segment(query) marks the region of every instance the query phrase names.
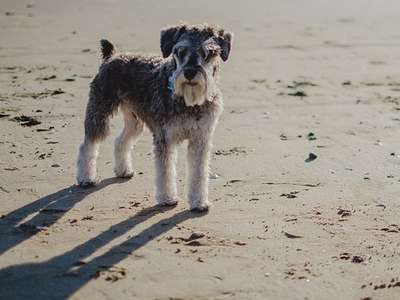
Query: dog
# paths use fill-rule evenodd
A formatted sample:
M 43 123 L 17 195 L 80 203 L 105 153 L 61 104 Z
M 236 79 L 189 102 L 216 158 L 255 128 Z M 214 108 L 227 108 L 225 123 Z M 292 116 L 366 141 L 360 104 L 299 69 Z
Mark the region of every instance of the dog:
M 84 125 L 85 129 L 84 140 L 80 147 L 77 165 L 77 181 L 80 186 L 92 186 L 98 182 L 96 163 L 99 145 L 109 134 L 109 120 L 119 109 L 122 113 L 125 126 L 115 142 L 115 173 L 117 177 L 129 178 L 135 175 L 131 160 L 131 149 L 146 125 L 152 133 L 156 174 L 156 188 L 155 199 L 159 205 L 176 205 L 178 201 L 176 183 L 176 159 L 177 145 L 187 139 L 188 181 L 188 199 L 191 211 L 208 211 L 210 204 L 208 197 L 208 183 L 211 140 L 220 115 L 223 109 L 222 95 L 218 86 L 220 67 L 230 57 L 233 35 L 220 28 L 207 25 L 190 26 L 182 24 L 177 26 L 168 27 L 161 30 L 160 45 L 162 56 L 135 55 L 127 53 L 117 53 L 113 44 L 106 40 L 101 40 L 101 53 L 103 62 L 91 83 Z

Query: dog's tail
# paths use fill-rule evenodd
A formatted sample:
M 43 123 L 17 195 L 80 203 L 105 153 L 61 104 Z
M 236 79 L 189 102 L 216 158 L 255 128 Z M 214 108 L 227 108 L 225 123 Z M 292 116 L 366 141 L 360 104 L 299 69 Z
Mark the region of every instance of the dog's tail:
M 107 60 L 108 59 L 115 53 L 115 49 L 113 44 L 109 41 L 105 39 L 103 39 L 100 41 L 101 49 L 101 54 L 103 61 Z

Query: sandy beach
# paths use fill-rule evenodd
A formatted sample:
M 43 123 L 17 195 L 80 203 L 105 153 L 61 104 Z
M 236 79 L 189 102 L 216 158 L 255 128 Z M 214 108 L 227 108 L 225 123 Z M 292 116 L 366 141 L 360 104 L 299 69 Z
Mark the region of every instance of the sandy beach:
M 400 299 L 400 44 L 399 21 L 400 1 L 323 0 L 297 1 L 155 1 L 101 0 L 95 1 L 1 0 L 0 9 L 0 299 L 147 299 L 156 300 L 257 299 Z M 134 148 L 134 166 L 138 173 L 130 181 L 113 178 L 113 141 L 123 126 L 119 115 L 112 120 L 112 134 L 101 146 L 98 173 L 102 180 L 96 188 L 82 189 L 75 185 L 77 150 L 83 138 L 83 121 L 90 83 L 100 64 L 99 39 L 108 38 L 122 51 L 159 54 L 160 28 L 181 22 L 219 24 L 235 34 L 231 57 L 223 66 L 221 81 L 225 108 L 214 137 L 209 190 L 212 207 L 208 215 L 189 212 L 185 194 L 186 184 L 185 143 L 179 149 L 178 170 L 178 189 L 183 201 L 173 208 L 155 207 L 151 133 L 147 130 Z

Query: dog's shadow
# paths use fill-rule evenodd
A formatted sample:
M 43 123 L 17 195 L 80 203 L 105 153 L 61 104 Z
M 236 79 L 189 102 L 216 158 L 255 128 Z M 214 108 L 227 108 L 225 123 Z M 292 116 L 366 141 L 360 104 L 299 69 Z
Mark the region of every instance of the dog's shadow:
M 61 217 L 87 196 L 92 193 L 100 190 L 110 185 L 114 184 L 123 183 L 127 179 L 115 178 L 109 178 L 102 181 L 95 187 L 85 189 L 75 185 L 70 186 L 52 194 L 45 196 L 3 216 L 0 220 L 0 231 L 6 235 L 0 239 L 0 255 L 27 239 L 37 234 L 41 228 L 45 228 L 50 226 L 57 222 Z M 31 216 L 30 220 L 25 220 Z
M 7 287 L 1 291 L 3 299 L 67 299 L 96 276 L 100 270 L 112 267 L 152 240 L 167 232 L 177 224 L 189 219 L 203 216 L 205 213 L 195 213 L 188 211 L 182 211 L 161 220 L 153 224 L 136 235 L 120 244 L 113 247 L 105 253 L 85 263 L 82 261 L 113 240 L 123 235 L 139 224 L 157 215 L 172 209 L 174 207 L 163 207 L 155 206 L 144 209 L 133 216 L 111 227 L 97 236 L 74 248 L 62 254 L 40 263 L 28 263 L 10 266 L 0 270 L 0 286 Z M 17 222 L 33 212 L 53 204 L 61 205 L 60 201 L 71 201 L 61 206 L 70 209 L 89 194 L 114 183 L 122 182 L 116 178 L 103 181 L 97 188 L 85 190 L 73 187 L 70 193 L 71 187 L 40 199 L 9 214 L 5 217 Z M 10 242 L 0 243 L 3 252 L 24 240 L 20 238 Z M 75 196 L 68 198 L 66 194 Z M 27 236 L 32 236 L 34 232 Z

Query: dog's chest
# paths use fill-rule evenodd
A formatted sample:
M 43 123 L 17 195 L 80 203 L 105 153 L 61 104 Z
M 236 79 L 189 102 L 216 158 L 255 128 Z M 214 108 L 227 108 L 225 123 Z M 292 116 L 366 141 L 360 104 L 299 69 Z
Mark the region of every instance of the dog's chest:
M 163 130 L 168 138 L 179 142 L 184 140 L 198 137 L 206 135 L 210 132 L 214 126 L 216 122 L 215 114 L 210 113 L 204 113 L 192 114 L 179 114 L 169 120 L 163 124 Z

